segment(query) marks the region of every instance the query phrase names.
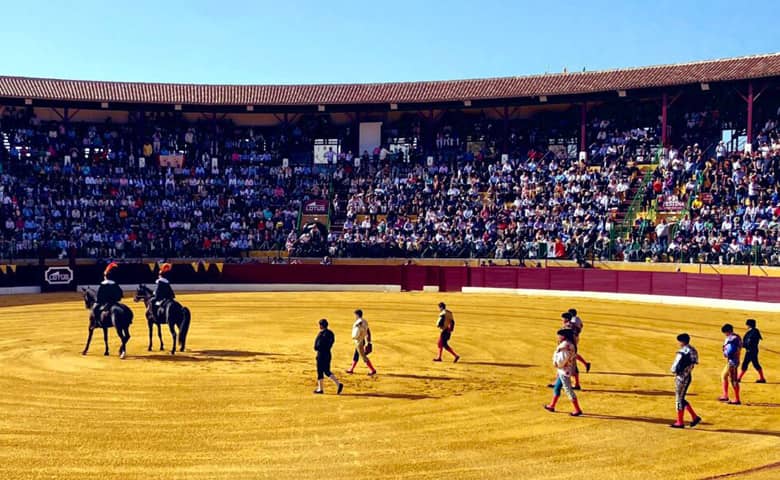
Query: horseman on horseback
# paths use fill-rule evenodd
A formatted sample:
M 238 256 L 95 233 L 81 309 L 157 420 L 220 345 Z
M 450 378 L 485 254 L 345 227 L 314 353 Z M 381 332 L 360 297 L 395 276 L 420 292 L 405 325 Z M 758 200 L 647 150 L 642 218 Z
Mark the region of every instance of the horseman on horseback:
M 86 356 L 95 329 L 99 328 L 103 330 L 105 346 L 104 356 L 109 354 L 109 349 L 107 331 L 110 328 L 114 327 L 121 341 L 120 352 L 120 358 L 125 358 L 127 344 L 131 336 L 129 330 L 133 317 L 133 313 L 131 309 L 120 302 L 123 297 L 123 292 L 120 286 L 115 281 L 114 271 L 119 265 L 112 261 L 104 271 L 104 279 L 99 286 L 96 293 L 90 288 L 83 289 L 85 306 L 90 310 L 89 328 L 87 342 L 82 354 Z
M 173 266 L 169 263 L 161 264 L 156 282 L 156 286 L 153 298 L 154 306 L 153 312 L 157 318 L 163 318 L 166 311 L 175 298 L 175 294 L 170 284 L 168 277 Z
M 116 283 L 114 271 L 119 265 L 115 262 L 111 262 L 104 271 L 104 279 L 101 283 L 97 291 L 96 299 L 96 303 L 93 311 L 96 319 L 102 323 L 107 320 L 112 308 L 116 306 L 120 306 L 119 302 L 123 297 L 123 292 L 120 286 Z

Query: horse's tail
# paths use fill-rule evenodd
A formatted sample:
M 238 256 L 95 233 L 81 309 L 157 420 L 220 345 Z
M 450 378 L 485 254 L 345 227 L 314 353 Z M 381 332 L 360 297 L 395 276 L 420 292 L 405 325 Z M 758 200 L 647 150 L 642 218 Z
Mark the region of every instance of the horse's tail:
M 179 329 L 180 344 L 185 344 L 188 332 L 190 325 L 191 315 L 190 310 L 186 307 L 181 307 L 182 318 L 181 325 Z

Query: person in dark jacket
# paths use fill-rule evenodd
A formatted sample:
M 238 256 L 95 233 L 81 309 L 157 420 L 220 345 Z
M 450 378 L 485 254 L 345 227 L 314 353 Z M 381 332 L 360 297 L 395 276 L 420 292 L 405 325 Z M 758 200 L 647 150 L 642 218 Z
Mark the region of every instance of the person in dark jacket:
M 766 383 L 763 370 L 758 360 L 759 344 L 762 339 L 762 335 L 756 327 L 756 320 L 749 318 L 746 322 L 748 329 L 743 338 L 743 347 L 745 351 L 745 355 L 741 367 L 741 371 L 739 377 L 740 382 L 747 371 L 749 365 L 751 362 L 759 375 L 759 379 L 755 383 Z
M 156 283 L 156 287 L 152 298 L 153 312 L 157 318 L 164 318 L 165 312 L 168 307 L 170 302 L 175 298 L 175 294 L 170 284 L 168 277 L 173 266 L 169 263 L 161 263 Z
M 100 315 L 106 313 L 123 298 L 123 292 L 121 288 L 115 281 L 115 277 L 114 270 L 119 267 L 116 262 L 111 262 L 104 271 L 104 279 L 101 283 L 97 291 L 96 300 L 94 311 L 96 318 L 100 318 Z
M 154 294 L 155 301 L 161 304 L 167 300 L 172 300 L 175 298 L 175 294 L 170 284 L 168 277 L 173 266 L 169 263 L 164 263 L 160 266 L 160 270 L 156 282 L 156 288 Z
M 316 394 L 323 394 L 323 381 L 325 376 L 331 379 L 337 386 L 337 394 L 341 394 L 343 390 L 343 384 L 333 374 L 330 367 L 332 358 L 331 354 L 331 350 L 335 340 L 335 336 L 333 332 L 328 329 L 328 321 L 322 318 L 319 322 L 320 331 L 315 340 L 314 349 L 317 353 L 316 361 L 317 365 L 317 389 L 313 392 Z

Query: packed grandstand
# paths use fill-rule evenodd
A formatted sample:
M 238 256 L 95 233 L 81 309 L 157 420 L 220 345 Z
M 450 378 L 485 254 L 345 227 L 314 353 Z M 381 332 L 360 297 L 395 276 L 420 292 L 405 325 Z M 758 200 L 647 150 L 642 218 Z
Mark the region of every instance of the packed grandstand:
M 569 259 L 584 263 L 602 260 L 780 265 L 780 54 L 663 67 L 467 81 L 369 85 L 276 86 L 215 86 L 130 84 L 0 77 L 0 255 L 4 259 L 35 258 L 258 258 L 257 252 L 275 252 L 267 257 L 368 257 L 530 259 Z M 363 125 L 380 125 L 375 143 L 366 143 Z

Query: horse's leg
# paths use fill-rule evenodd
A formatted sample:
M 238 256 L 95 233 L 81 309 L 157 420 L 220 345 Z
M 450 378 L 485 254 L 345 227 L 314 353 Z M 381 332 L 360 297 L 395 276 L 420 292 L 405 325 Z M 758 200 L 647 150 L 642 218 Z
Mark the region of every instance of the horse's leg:
M 153 341 L 153 322 L 151 319 L 147 319 L 148 326 L 149 332 L 149 338 L 148 351 L 152 351 Z
M 190 324 L 190 311 L 186 308 L 182 308 L 182 320 L 181 325 L 179 331 L 180 347 L 180 351 L 185 351 L 186 340 Z
M 164 345 L 162 333 L 161 328 L 161 324 L 158 323 L 157 325 L 158 333 L 158 337 L 160 341 L 160 351 L 164 351 Z
M 123 348 L 122 354 L 122 358 L 124 358 L 126 354 L 127 350 L 127 345 L 131 337 L 129 329 L 130 327 L 130 319 L 124 319 L 122 326 L 123 341 L 122 350 Z
M 177 337 L 176 328 L 174 324 L 174 322 L 169 319 L 168 321 L 168 325 L 172 336 L 172 345 L 171 355 L 175 354 L 177 345 Z
M 94 329 L 90 324 L 89 331 L 87 341 L 84 350 L 83 349 L 82 355 L 86 355 L 88 351 L 91 341 L 93 334 Z
M 121 344 L 119 350 L 119 356 L 123 359 L 125 355 L 125 346 L 126 342 L 122 326 L 115 322 L 115 329 L 118 337 L 119 337 Z
M 103 328 L 103 332 L 104 338 L 105 347 L 104 356 L 108 356 L 109 354 L 109 349 L 108 334 L 108 330 L 107 328 Z

